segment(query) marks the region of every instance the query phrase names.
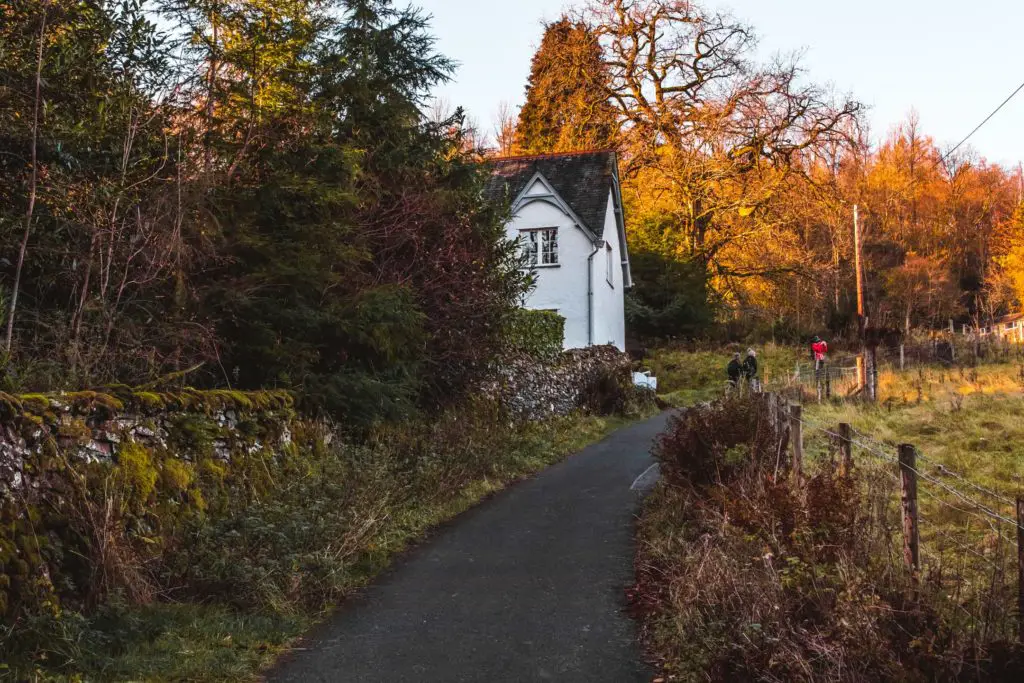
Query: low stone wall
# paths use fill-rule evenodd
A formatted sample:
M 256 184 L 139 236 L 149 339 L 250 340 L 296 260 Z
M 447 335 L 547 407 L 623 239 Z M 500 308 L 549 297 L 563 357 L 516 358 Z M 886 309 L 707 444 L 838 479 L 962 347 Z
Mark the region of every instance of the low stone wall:
M 290 445 L 292 436 L 288 424 L 294 417 L 292 396 L 286 392 L 254 392 L 189 390 L 158 393 L 125 389 L 121 391 L 15 395 L 0 393 L 0 495 L 11 495 L 20 490 L 31 497 L 52 467 L 39 466 L 54 457 L 72 466 L 113 462 L 121 444 L 133 443 L 156 452 L 173 451 L 187 462 L 206 455 L 227 462 L 235 452 L 255 453 L 269 446 L 275 448 Z
M 204 516 L 230 514 L 233 504 L 259 498 L 278 484 L 274 481 L 304 454 L 330 440 L 330 432 L 321 425 L 299 419 L 292 409 L 293 399 L 287 392 L 196 391 L 154 392 L 115 388 L 102 392 L 16 395 L 0 394 L 0 623 L 25 614 L 58 609 L 61 603 L 86 604 L 104 587 L 103 574 L 156 564 L 179 544 L 191 520 Z M 124 582 L 143 592 L 128 598 L 144 601 L 146 580 Z M 111 556 L 106 538 L 122 538 L 117 554 Z
M 629 357 L 612 346 L 596 346 L 567 351 L 549 361 L 523 356 L 508 358 L 494 372 L 494 377 L 484 385 L 484 393 L 500 402 L 511 414 L 520 419 L 537 420 L 549 417 L 567 415 L 585 406 L 592 393 L 600 390 L 600 385 L 611 381 L 627 384 L 631 383 L 631 363 Z

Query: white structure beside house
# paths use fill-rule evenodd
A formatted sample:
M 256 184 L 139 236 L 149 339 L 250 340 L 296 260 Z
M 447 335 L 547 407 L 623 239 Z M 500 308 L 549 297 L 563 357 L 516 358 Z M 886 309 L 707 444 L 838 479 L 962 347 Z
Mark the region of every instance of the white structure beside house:
M 1019 343 L 1024 343 L 1024 313 L 1017 313 L 1005 316 L 993 321 L 990 325 L 976 329 L 980 337 L 995 337 L 1006 342 Z M 963 332 L 966 336 L 974 331 L 969 325 L 963 325 Z
M 509 237 L 519 240 L 534 270 L 537 285 L 524 304 L 529 309 L 554 311 L 565 318 L 565 349 L 610 344 L 625 350 L 624 290 L 632 286 L 624 223 L 616 152 L 601 151 L 508 158 L 489 162 L 493 174 L 486 191 L 489 200 L 510 202 L 512 218 L 507 227 Z

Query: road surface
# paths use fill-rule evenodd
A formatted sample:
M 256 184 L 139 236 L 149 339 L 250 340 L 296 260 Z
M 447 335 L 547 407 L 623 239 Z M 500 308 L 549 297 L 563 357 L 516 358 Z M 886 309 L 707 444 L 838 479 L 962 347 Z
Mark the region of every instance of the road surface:
M 363 683 L 496 681 L 575 681 L 619 683 L 650 681 L 653 673 L 642 662 L 634 624 L 625 611 L 625 590 L 632 581 L 633 526 L 641 494 L 657 477 L 648 451 L 667 419 L 665 414 L 619 431 L 527 481 L 510 488 L 456 519 L 406 556 L 373 585 L 346 603 L 337 615 L 309 638 L 304 649 L 286 656 L 266 678 L 274 683 L 311 682 Z

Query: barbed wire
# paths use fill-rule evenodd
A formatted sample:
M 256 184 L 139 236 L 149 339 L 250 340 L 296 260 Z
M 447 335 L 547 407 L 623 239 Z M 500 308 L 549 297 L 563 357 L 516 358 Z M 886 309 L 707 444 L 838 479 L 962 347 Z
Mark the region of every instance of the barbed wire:
M 918 477 L 943 489 L 992 518 L 1011 525 L 1015 528 L 1019 526 L 1017 521 L 1006 517 L 993 510 L 983 503 L 974 499 L 955 488 L 941 481 L 922 472 L 918 469 L 902 463 L 885 453 L 869 446 L 858 440 L 850 439 L 851 443 L 858 445 L 861 449 L 878 458 L 887 462 L 896 464 L 914 472 Z M 841 438 L 838 434 L 820 425 L 801 418 L 795 418 L 804 425 L 834 437 Z
M 991 558 L 986 556 L 970 546 L 963 541 L 956 538 L 947 532 L 938 529 L 934 529 L 933 533 L 949 543 L 956 548 L 960 550 L 976 557 L 987 563 L 993 567 L 999 569 L 1005 568 Z
M 918 458 L 937 467 L 943 475 L 949 476 L 960 481 L 974 489 L 980 492 L 993 497 L 1011 506 L 1016 505 L 1015 501 L 993 490 L 969 480 L 968 478 L 952 469 L 943 463 L 941 463 L 927 456 L 919 449 L 915 448 Z M 858 430 L 851 425 L 851 431 L 863 438 L 883 447 L 896 447 L 895 443 L 878 440 Z

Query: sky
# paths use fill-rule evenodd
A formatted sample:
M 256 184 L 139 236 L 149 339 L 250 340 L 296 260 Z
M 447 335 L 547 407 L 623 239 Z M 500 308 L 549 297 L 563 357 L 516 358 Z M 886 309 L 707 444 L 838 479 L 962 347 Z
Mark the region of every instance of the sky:
M 1021 45 L 1020 28 L 1024 23 L 1024 3 L 1019 0 L 863 0 L 704 0 L 705 6 L 730 11 L 739 19 L 754 26 L 760 38 L 759 53 L 763 57 L 800 50 L 809 78 L 849 93 L 867 106 L 872 136 L 877 142 L 915 108 L 924 132 L 945 148 L 960 141 L 1024 81 L 1024 50 Z M 532 55 L 539 44 L 544 22 L 554 20 L 573 3 L 560 0 L 411 0 L 433 16 L 432 30 L 438 39 L 437 49 L 460 65 L 452 83 L 440 88 L 437 94 L 452 106 L 463 106 L 482 127 L 489 131 L 501 102 L 521 105 Z M 1024 157 L 1024 90 L 968 141 L 968 146 L 989 161 L 1015 167 Z

